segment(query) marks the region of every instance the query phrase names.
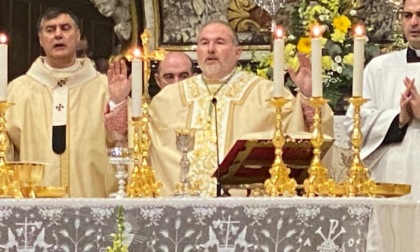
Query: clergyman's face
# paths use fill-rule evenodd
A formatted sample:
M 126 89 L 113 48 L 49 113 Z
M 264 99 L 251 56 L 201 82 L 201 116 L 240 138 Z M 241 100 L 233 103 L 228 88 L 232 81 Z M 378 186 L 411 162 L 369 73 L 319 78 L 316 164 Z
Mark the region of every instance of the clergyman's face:
M 80 31 L 76 25 L 71 17 L 67 14 L 62 14 L 57 17 L 50 20 L 41 20 L 41 29 L 38 34 L 40 44 L 44 51 L 46 55 L 47 61 L 52 67 L 58 62 L 66 62 L 70 63 L 75 60 L 76 56 L 76 48 L 80 40 Z
M 175 53 L 171 53 L 166 56 L 164 60 L 160 63 L 159 67 L 159 71 L 155 74 L 155 78 L 158 85 L 161 89 L 169 85 L 183 80 L 192 76 L 193 75 L 192 70 L 192 64 L 190 59 L 182 53 L 176 52 Z
M 406 0 L 404 4 L 403 10 L 402 21 L 402 26 L 404 34 L 410 45 L 415 49 L 420 49 L 420 0 Z
M 197 53 L 197 61 L 205 77 L 211 79 L 220 79 L 226 76 L 233 71 L 241 54 L 241 50 L 239 46 L 235 45 L 232 32 L 229 27 L 221 23 L 211 23 L 204 27 L 201 31 L 198 38 Z

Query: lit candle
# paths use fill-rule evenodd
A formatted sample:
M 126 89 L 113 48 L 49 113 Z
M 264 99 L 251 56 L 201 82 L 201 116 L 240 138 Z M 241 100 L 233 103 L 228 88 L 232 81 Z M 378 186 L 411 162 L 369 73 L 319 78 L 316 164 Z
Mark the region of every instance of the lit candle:
M 273 74 L 273 81 L 274 85 L 273 94 L 274 97 L 283 97 L 284 83 L 284 47 L 283 30 L 281 27 L 277 27 L 277 28 L 274 35 L 273 55 L 274 59 Z
M 322 36 L 320 26 L 316 25 L 315 25 L 312 32 L 311 47 L 311 56 L 312 78 L 312 96 L 315 97 L 323 97 L 322 76 Z
M 132 89 L 131 93 L 132 97 L 132 117 L 140 117 L 142 111 L 142 107 L 141 103 L 142 99 L 142 95 L 143 73 L 143 64 L 141 58 L 141 53 L 140 49 L 136 48 L 134 51 L 134 56 L 132 62 L 132 68 L 131 77 Z
M 352 95 L 356 97 L 362 97 L 363 93 L 363 86 L 362 88 L 363 80 L 364 58 L 364 50 L 366 39 L 364 33 L 364 29 L 363 25 L 357 25 L 354 30 L 354 41 L 353 64 L 353 78 L 352 91 Z
M 0 101 L 6 101 L 7 99 L 7 95 L 8 75 L 8 50 L 7 39 L 7 35 L 3 33 L 0 33 L 0 65 L 1 63 L 0 72 Z

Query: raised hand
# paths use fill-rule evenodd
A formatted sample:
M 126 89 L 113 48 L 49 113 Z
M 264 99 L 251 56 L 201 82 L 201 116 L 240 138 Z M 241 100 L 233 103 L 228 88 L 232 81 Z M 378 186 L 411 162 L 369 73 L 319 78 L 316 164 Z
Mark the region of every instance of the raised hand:
M 120 60 L 112 62 L 109 66 L 107 73 L 108 83 L 108 87 L 110 95 L 110 100 L 116 104 L 123 102 L 128 96 L 130 92 L 131 88 L 131 78 L 127 78 L 127 66 L 124 60 Z
M 409 94 L 411 98 L 409 101 L 409 102 L 413 117 L 417 120 L 419 120 L 420 118 L 420 96 L 418 92 L 414 83 L 415 83 L 415 79 L 411 80 L 410 81 L 407 77 L 406 79 L 408 79 L 406 86 L 407 88 L 410 87 L 409 90 Z
M 303 54 L 299 53 L 298 55 L 298 59 L 300 63 L 300 66 L 297 72 L 295 71 L 291 68 L 288 69 L 289 74 L 292 80 L 296 85 L 304 96 L 309 97 L 312 95 L 312 74 L 311 63 L 308 55 Z
M 411 91 L 413 85 L 414 87 L 414 79 L 412 80 L 407 77 L 405 77 L 404 81 L 403 79 L 404 84 L 406 87 L 405 91 L 401 94 L 400 103 L 400 107 L 399 122 L 400 126 L 406 125 L 408 123 L 412 120 L 413 114 L 411 108 L 410 101 L 412 100 Z

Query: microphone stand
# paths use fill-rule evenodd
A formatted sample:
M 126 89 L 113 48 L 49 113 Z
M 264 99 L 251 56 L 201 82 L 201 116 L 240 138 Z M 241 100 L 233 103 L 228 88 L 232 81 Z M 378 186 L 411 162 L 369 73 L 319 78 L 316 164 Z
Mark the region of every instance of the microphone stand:
M 219 149 L 218 140 L 219 136 L 218 132 L 218 128 L 217 109 L 217 100 L 214 96 L 213 99 L 211 101 L 214 107 L 215 115 L 215 127 L 216 143 L 215 141 L 216 147 L 216 153 L 217 165 L 216 178 L 217 182 L 216 193 L 216 197 L 221 197 L 222 195 L 222 186 L 220 180 L 220 171 L 219 167 L 220 163 Z

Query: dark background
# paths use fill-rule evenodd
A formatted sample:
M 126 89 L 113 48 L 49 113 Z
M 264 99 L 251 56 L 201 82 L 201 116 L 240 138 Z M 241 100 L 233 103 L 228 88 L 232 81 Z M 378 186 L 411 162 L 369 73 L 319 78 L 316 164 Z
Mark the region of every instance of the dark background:
M 42 54 L 42 50 L 39 45 L 36 24 L 37 20 L 44 10 L 57 5 L 68 8 L 72 11 L 80 18 L 82 34 L 88 39 L 90 53 L 89 56 L 94 60 L 98 58 L 109 58 L 115 51 L 119 42 L 114 33 L 113 28 L 114 24 L 112 18 L 103 17 L 89 0 L 0 0 L 0 31 L 5 33 L 9 36 L 8 47 L 8 69 L 9 73 L 8 77 L 9 81 L 25 73 L 36 58 Z M 139 31 L 143 31 L 143 12 L 140 0 L 136 0 L 138 17 Z M 5 63 L 0 62 L 0 67 Z

